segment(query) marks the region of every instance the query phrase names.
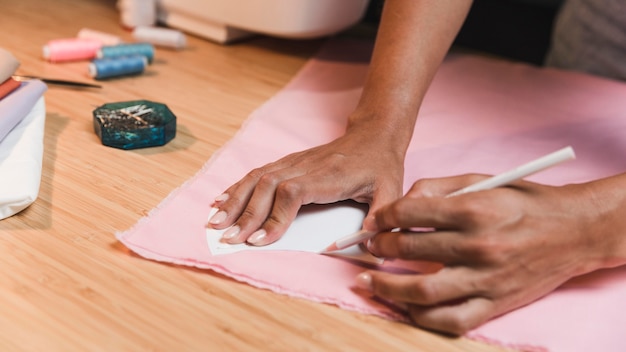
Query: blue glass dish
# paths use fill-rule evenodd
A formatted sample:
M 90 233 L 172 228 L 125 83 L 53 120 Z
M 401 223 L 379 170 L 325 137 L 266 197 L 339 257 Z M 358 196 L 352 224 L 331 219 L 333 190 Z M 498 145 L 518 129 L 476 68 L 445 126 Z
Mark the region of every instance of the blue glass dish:
M 93 111 L 93 123 L 95 132 L 100 139 L 103 145 L 126 150 L 164 145 L 174 138 L 176 133 L 176 117 L 166 105 L 146 100 L 130 101 L 104 104 Z

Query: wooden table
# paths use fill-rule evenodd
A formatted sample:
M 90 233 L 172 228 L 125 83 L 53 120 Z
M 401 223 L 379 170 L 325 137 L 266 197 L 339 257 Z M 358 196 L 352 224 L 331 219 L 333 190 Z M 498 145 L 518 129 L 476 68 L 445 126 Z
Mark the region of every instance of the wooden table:
M 462 338 L 447 338 L 411 326 L 342 310 L 336 307 L 288 297 L 239 283 L 214 273 L 145 260 L 133 254 L 115 240 L 114 232 L 129 229 L 172 191 L 197 172 L 211 155 L 232 137 L 250 113 L 277 92 L 318 48 L 324 40 L 294 41 L 259 37 L 227 47 L 189 36 L 189 48 L 181 52 L 157 49 L 156 62 L 141 76 L 102 82 L 103 89 L 72 89 L 50 86 L 45 96 L 47 107 L 43 169 L 39 199 L 19 215 L 0 221 L 0 310 L 0 351 L 139 351 L 272 350 L 401 351 L 418 350 L 441 351 L 492 351 L 497 349 Z M 114 0 L 0 0 L 0 45 L 11 52 L 22 62 L 18 73 L 87 81 L 87 62 L 52 64 L 42 60 L 41 48 L 48 40 L 75 36 L 81 28 L 97 29 L 132 40 L 129 32 L 121 28 Z M 142 99 L 166 103 L 178 116 L 177 137 L 166 146 L 128 151 L 103 146 L 93 131 L 91 111 L 102 103 Z

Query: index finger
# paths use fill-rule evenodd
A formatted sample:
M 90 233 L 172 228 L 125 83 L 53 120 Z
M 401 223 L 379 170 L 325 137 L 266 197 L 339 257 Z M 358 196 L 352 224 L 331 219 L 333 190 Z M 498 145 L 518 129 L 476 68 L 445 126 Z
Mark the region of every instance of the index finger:
M 347 199 L 350 195 L 342 194 L 342 187 L 338 185 L 334 175 L 328 175 L 309 174 L 301 176 L 285 179 L 276 186 L 275 195 L 271 210 L 266 220 L 261 226 L 260 239 L 250 237 L 247 242 L 256 245 L 267 245 L 277 240 L 286 232 L 293 221 L 296 217 L 301 206 L 308 204 L 328 204 Z
M 475 206 L 469 202 L 464 194 L 453 199 L 440 197 L 434 198 L 413 198 L 403 197 L 383 207 L 376 212 L 375 217 L 376 223 L 379 229 L 390 229 L 399 228 L 403 229 L 420 228 L 452 229 L 461 230 L 473 226 L 474 222 Z
M 277 241 L 287 230 L 297 215 L 300 208 L 303 204 L 303 194 L 307 194 L 307 183 L 299 181 L 300 177 L 293 179 L 288 179 L 281 182 L 276 186 L 274 198 L 269 214 L 261 226 L 261 228 L 251 235 L 247 240 L 248 243 L 257 246 L 263 246 Z

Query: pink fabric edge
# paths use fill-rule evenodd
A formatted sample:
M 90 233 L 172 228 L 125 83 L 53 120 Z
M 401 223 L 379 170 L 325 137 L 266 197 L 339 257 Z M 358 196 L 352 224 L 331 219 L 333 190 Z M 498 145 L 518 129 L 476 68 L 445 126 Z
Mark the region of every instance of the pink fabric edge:
M 513 349 L 518 351 L 529 352 L 547 352 L 550 350 L 542 346 L 533 345 L 529 344 L 522 344 L 510 343 L 495 339 L 487 337 L 481 334 L 477 333 L 468 333 L 465 337 L 475 341 L 498 347 L 501 347 L 509 349 Z
M 205 264 L 199 261 L 187 259 L 183 260 L 167 256 L 163 256 L 155 253 L 147 249 L 127 241 L 123 238 L 118 237 L 119 240 L 130 248 L 136 253 L 147 259 L 153 260 L 164 263 L 194 267 L 201 269 L 207 269 L 226 276 L 240 282 L 248 284 L 252 286 L 280 294 L 312 301 L 319 303 L 332 304 L 339 307 L 355 312 L 378 316 L 394 321 L 407 322 L 407 319 L 401 315 L 391 314 L 383 314 L 376 310 L 363 311 L 363 308 L 343 303 L 337 300 L 330 300 L 326 297 L 322 298 L 316 295 L 308 295 L 268 283 L 262 280 L 258 280 L 249 276 L 235 273 L 219 265 Z

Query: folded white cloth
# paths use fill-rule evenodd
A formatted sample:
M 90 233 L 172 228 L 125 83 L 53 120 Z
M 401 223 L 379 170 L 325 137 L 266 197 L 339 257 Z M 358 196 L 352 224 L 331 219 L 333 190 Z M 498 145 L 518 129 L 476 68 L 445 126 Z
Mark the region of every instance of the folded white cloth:
M 45 84 L 38 80 L 29 80 L 31 81 L 22 82 L 20 87 L 7 96 L 0 100 L 0 143 L 2 143 L 4 138 L 19 124 L 32 109 L 36 102 L 43 94 L 47 88 Z
M 39 81 L 29 81 L 15 91 L 20 97 L 19 102 L 11 106 L 7 106 L 6 99 L 0 101 L 0 120 L 18 117 L 23 114 L 19 122 L 6 136 L 0 143 L 0 219 L 4 219 L 21 211 L 34 202 L 38 195 L 40 186 L 43 156 L 45 117 L 45 104 L 43 94 L 46 89 L 46 85 Z

